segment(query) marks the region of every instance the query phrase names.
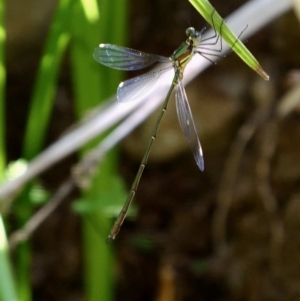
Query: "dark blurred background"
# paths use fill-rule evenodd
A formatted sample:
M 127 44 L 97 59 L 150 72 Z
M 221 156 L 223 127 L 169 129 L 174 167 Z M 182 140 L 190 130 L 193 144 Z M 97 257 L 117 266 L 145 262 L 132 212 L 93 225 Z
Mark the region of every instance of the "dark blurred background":
M 280 109 L 289 93 L 295 93 L 295 100 L 299 99 L 300 65 L 299 47 L 300 43 L 299 22 L 292 11 L 280 17 L 248 39 L 246 45 L 270 76 L 270 82 L 265 82 L 233 53 L 209 68 L 189 84 L 186 90 L 204 151 L 205 171 L 199 172 L 178 123 L 174 104 L 170 104 L 160 128 L 158 137 L 139 187 L 135 200 L 139 210 L 136 219 L 127 219 L 114 244 L 116 260 L 114 267 L 116 286 L 116 300 L 129 301 L 250 300 L 300 300 L 300 237 L 299 233 L 300 197 L 299 183 L 300 177 L 299 151 L 300 142 L 299 104 L 285 116 Z M 9 161 L 19 157 L 30 95 L 44 40 L 56 3 L 52 1 L 8 1 L 8 35 L 7 58 L 8 73 L 7 102 L 8 145 Z M 80 218 L 69 209 L 75 194 L 60 207 L 32 237 L 34 251 L 32 277 L 35 300 L 84 300 L 80 229 Z M 198 29 L 208 26 L 188 1 L 130 0 L 128 46 L 147 52 L 169 56 L 185 38 L 185 30 L 190 24 Z M 66 56 L 61 72 L 56 102 L 47 139 L 48 144 L 56 140 L 74 121 L 68 57 Z M 154 114 L 121 144 L 120 170 L 129 188 L 137 170 L 157 115 Z M 77 157 L 72 156 L 42 176 L 43 185 L 53 191 L 68 174 Z M 247 1 L 238 0 L 226 1 L 215 0 L 212 4 L 223 18 Z

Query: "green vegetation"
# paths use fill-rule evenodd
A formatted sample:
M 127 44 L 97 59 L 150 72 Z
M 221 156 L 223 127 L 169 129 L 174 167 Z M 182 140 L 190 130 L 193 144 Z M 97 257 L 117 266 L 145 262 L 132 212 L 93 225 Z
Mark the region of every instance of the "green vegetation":
M 28 161 L 37 156 L 44 147 L 44 139 L 46 135 L 57 89 L 57 84 L 61 66 L 68 49 L 70 50 L 70 59 L 76 115 L 78 120 L 84 116 L 88 110 L 94 107 L 110 95 L 114 94 L 116 87 L 123 77 L 121 72 L 113 73 L 99 66 L 93 59 L 92 53 L 95 46 L 104 41 L 121 44 L 126 44 L 127 22 L 127 1 L 119 0 L 115 1 L 103 0 L 59 0 L 46 40 L 44 49 L 36 76 L 25 133 L 23 149 L 23 158 Z M 83 248 L 84 252 L 86 300 L 112 300 L 113 286 L 112 267 L 113 251 L 104 243 L 111 224 L 111 216 L 105 206 L 117 206 L 124 198 L 124 191 L 123 184 L 116 172 L 117 157 L 118 153 L 114 149 L 103 161 L 90 187 L 82 193 L 82 197 L 74 208 L 83 216 Z M 10 267 L 10 261 L 8 255 L 7 231 L 0 215 L 0 300 L 18 300 L 27 301 L 32 300 L 30 277 L 31 257 L 31 249 L 30 242 L 24 242 L 18 245 L 15 251 L 15 263 L 16 289 Z M 4 115 L 5 69 L 4 64 L 5 28 L 3 22 L 4 1 L 0 2 L 0 158 L 0 177 L 4 178 L 5 170 L 5 122 Z M 37 186 L 33 183 L 25 188 L 14 204 L 14 208 L 18 226 L 22 228 L 32 215 L 37 202 L 32 192 Z M 98 142 L 100 138 L 86 146 L 81 151 L 82 156 Z M 88 204 L 81 211 L 81 203 Z M 99 233 L 94 229 L 108 229 Z M 113 196 L 108 197 L 109 192 L 113 192 Z
M 208 0 L 189 0 L 190 2 L 198 11 L 204 18 L 222 37 L 232 48 L 241 58 L 248 66 L 257 72 L 260 76 L 266 80 L 269 80 L 269 77 L 264 71 L 256 59 L 246 47 L 238 38 L 227 25 L 215 9 Z

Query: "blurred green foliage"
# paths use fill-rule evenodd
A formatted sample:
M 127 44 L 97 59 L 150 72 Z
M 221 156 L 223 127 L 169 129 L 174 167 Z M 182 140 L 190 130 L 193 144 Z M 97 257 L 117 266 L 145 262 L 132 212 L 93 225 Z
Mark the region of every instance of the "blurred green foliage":
M 22 157 L 28 161 L 37 156 L 43 149 L 56 94 L 58 79 L 63 60 L 69 53 L 76 115 L 79 119 L 83 117 L 87 111 L 97 105 L 107 97 L 115 92 L 116 87 L 122 78 L 122 72 L 113 72 L 107 68 L 101 68 L 92 58 L 93 49 L 101 42 L 109 42 L 119 44 L 126 44 L 127 22 L 127 1 L 121 0 L 112 1 L 108 0 L 59 0 L 58 4 L 49 29 L 33 88 L 25 134 Z M 112 246 L 108 247 L 105 243 L 107 233 L 111 224 L 111 215 L 105 206 L 120 206 L 120 202 L 124 200 L 124 185 L 116 171 L 118 154 L 116 149 L 106 156 L 94 178 L 91 187 L 82 193 L 81 203 L 91 204 L 84 211 L 76 210 L 84 217 L 83 226 L 84 276 L 86 300 L 113 300 L 113 277 L 112 270 L 113 257 Z M 0 219 L 0 238 L 0 300 L 18 300 L 27 301 L 32 300 L 32 295 L 30 277 L 32 252 L 30 242 L 24 242 L 17 247 L 15 254 L 15 280 L 10 268 L 11 263 L 8 254 L 7 230 Z M 5 148 L 5 119 L 4 107 L 5 81 L 4 50 L 5 42 L 4 11 L 5 5 L 4 1 L 0 1 L 0 173 L 0 179 L 4 176 L 6 163 Z M 30 184 L 22 192 L 16 201 L 13 210 L 20 228 L 30 219 L 37 204 L 37 200 L 45 199 L 47 194 L 35 185 Z M 84 156 L 101 138 L 82 148 L 80 153 Z M 95 229 L 102 229 L 99 234 Z M 95 228 L 92 224 L 97 224 Z

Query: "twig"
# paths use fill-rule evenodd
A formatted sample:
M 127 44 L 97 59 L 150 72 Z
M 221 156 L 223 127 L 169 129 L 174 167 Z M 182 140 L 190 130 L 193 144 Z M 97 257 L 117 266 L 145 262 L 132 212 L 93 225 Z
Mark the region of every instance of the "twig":
M 17 244 L 23 241 L 28 239 L 37 229 L 53 212 L 61 203 L 66 197 L 76 186 L 75 181 L 71 178 L 67 179 L 59 188 L 50 201 L 44 205 L 41 209 L 36 212 L 25 225 L 22 229 L 16 231 L 10 236 L 9 243 L 11 249 L 15 248 Z
M 235 187 L 241 160 L 247 144 L 252 138 L 255 132 L 264 119 L 266 114 L 260 110 L 256 110 L 252 116 L 241 126 L 232 145 L 227 159 L 225 163 L 224 171 L 221 178 L 219 191 L 217 197 L 215 213 L 213 219 L 213 236 L 215 251 L 217 254 L 221 254 L 226 247 L 226 230 L 227 218 L 233 199 Z
M 278 211 L 278 206 L 276 197 L 274 193 L 270 184 L 271 166 L 271 162 L 274 155 L 276 149 L 276 145 L 278 128 L 278 124 L 279 120 L 273 116 L 264 127 L 262 134 L 261 145 L 261 149 L 259 157 L 257 161 L 256 168 L 256 183 L 259 195 L 268 217 L 270 225 L 270 231 L 271 235 L 270 242 L 270 255 L 271 263 L 276 263 L 280 254 L 280 250 L 283 240 L 283 225 L 279 216 Z

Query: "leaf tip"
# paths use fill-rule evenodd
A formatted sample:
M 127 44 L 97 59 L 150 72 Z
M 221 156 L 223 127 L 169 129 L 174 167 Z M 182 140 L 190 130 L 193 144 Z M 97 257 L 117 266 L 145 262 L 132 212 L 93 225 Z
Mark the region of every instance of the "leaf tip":
M 258 65 L 255 69 L 255 70 L 263 79 L 268 81 L 269 79 L 269 75 L 264 71 L 260 65 Z

